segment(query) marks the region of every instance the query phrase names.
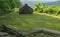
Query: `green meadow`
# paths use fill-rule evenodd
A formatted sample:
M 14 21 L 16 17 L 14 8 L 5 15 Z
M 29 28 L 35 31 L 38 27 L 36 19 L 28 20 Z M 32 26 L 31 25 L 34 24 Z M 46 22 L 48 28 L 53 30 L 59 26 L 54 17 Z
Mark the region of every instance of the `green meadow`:
M 27 31 L 31 31 L 31 30 L 37 29 L 37 28 L 45 28 L 51 30 L 57 31 L 60 32 L 60 4 L 58 4 L 60 1 L 57 1 L 55 3 L 54 2 L 50 2 L 50 4 L 52 4 L 51 6 L 47 6 L 46 3 L 43 2 L 38 2 L 36 1 L 36 3 L 34 4 L 34 7 L 32 7 L 32 9 L 30 7 L 29 5 L 27 5 L 30 2 L 31 4 L 33 5 L 33 3 L 31 3 L 31 1 L 29 1 L 27 4 L 23 3 L 22 1 L 19 0 L 9 0 L 9 1 L 8 0 L 0 1 L 0 4 L 1 6 L 0 6 L 0 25 L 6 25 L 6 26 L 10 26 L 12 29 L 16 29 L 16 30 L 21 31 L 23 32 L 24 31 L 25 32 L 26 31 L 27 32 Z M 53 37 L 46 34 L 46 35 L 44 34 L 44 35 L 37 34 L 37 36 L 34 36 L 33 34 L 29 35 L 27 37 Z M 21 10 L 23 10 L 22 13 L 25 13 L 25 12 L 30 13 L 32 11 L 33 12 L 33 14 L 21 14 L 21 13 L 19 14 L 19 12 L 21 12 Z M 57 5 L 53 5 L 53 3 L 55 4 L 56 3 Z M 27 8 L 24 9 L 24 7 L 27 7 Z M 13 35 L 11 35 L 13 37 Z M 47 3 L 49 5 L 48 3 Z M 23 7 L 21 8 L 21 7 Z M 27 9 L 25 10 L 25 9 Z M 28 10 L 28 9 L 30 9 Z M 30 11 L 30 10 L 32 10 Z M 24 0 L 23 0 L 24 1 Z M 7 2 L 8 1 L 8 2 Z M 26 1 L 25 1 L 26 2 Z M 57 2 L 57 3 L 56 3 Z M 25 5 L 24 5 L 25 4 Z M 28 7 L 29 6 L 29 7 Z M 23 10 L 24 9 L 24 10 Z
M 43 14 L 38 14 L 36 13 L 32 14 L 28 14 L 20 15 L 17 13 L 9 13 L 11 14 L 7 14 L 0 17 L 0 25 L 6 24 L 4 25 L 9 25 L 19 30 L 25 31 L 30 30 L 37 28 L 45 28 L 53 30 L 60 31 L 60 19 L 58 18 L 57 18 Z

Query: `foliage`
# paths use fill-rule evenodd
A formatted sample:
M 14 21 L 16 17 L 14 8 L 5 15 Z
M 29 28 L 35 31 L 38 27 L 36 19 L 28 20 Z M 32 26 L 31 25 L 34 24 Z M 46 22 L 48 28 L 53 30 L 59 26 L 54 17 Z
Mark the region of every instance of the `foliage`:
M 43 12 L 43 8 L 45 8 L 45 4 L 43 3 L 39 3 L 35 4 L 35 6 L 34 11 Z
M 40 13 L 46 13 L 58 15 L 60 14 L 60 8 L 59 10 L 60 7 L 56 6 L 47 6 L 43 3 L 37 3 L 36 5 L 35 3 L 34 11 L 36 11 Z M 42 7 L 42 5 L 43 5 L 43 6 Z
M 1 8 L 0 13 L 2 15 L 13 11 L 12 10 L 12 9 L 17 8 L 18 8 L 23 4 L 19 1 L 21 0 L 3 0 L 5 1 L 0 0 L 0 10 Z

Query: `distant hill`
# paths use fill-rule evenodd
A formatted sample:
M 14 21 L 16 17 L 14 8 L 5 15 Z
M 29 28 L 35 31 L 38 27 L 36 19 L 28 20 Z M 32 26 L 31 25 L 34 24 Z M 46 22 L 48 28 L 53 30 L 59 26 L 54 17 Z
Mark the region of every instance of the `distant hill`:
M 27 4 L 31 7 L 34 7 L 35 4 L 39 2 L 37 1 L 25 1 L 27 2 L 23 2 L 23 4 Z
M 56 2 L 44 3 L 49 6 L 53 5 L 57 5 L 55 6 L 60 5 L 60 1 L 56 1 Z
M 34 7 L 34 4 L 38 3 L 38 1 L 27 1 L 22 3 L 26 4 L 27 3 L 30 7 Z M 48 6 L 55 5 L 60 5 L 60 1 L 55 1 L 57 2 L 46 2 L 44 3 Z

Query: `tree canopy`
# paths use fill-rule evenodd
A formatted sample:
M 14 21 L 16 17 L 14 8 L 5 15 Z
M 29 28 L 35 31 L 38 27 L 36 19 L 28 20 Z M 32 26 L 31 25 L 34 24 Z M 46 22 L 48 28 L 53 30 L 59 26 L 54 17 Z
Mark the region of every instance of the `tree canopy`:
M 19 1 L 21 0 L 0 0 L 0 15 L 2 13 L 3 14 L 7 12 L 12 11 L 12 9 L 17 8 L 18 8 L 23 4 Z

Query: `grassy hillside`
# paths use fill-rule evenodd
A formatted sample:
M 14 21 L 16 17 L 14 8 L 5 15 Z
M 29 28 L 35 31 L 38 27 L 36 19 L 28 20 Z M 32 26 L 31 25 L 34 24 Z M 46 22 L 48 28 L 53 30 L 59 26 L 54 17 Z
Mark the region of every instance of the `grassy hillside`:
M 55 30 L 60 31 L 60 19 L 49 16 L 42 14 L 32 14 L 20 15 L 17 13 L 11 13 L 13 14 L 8 14 L 0 17 L 0 25 L 4 24 L 8 25 L 12 25 L 10 26 L 15 27 L 20 30 L 30 30 L 36 28 L 44 28 L 51 29 Z

